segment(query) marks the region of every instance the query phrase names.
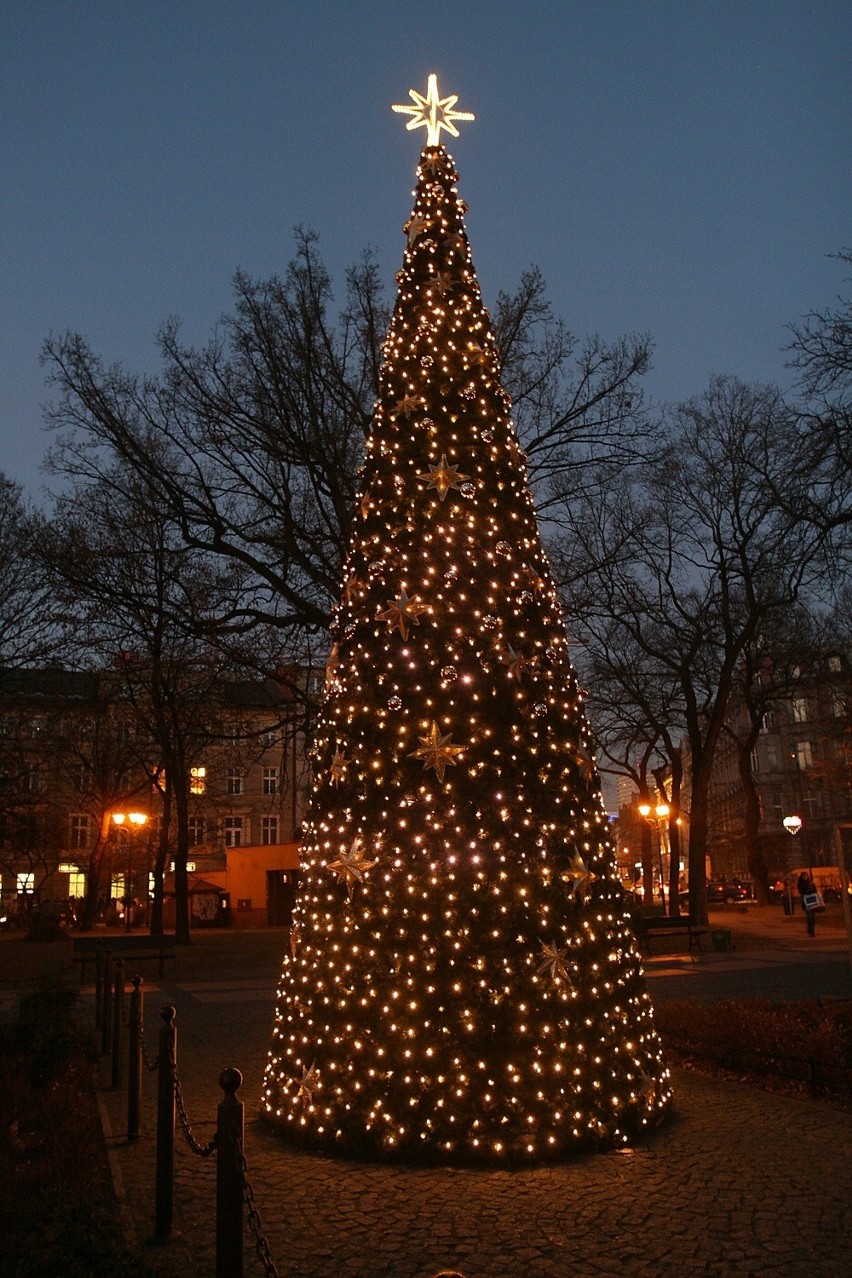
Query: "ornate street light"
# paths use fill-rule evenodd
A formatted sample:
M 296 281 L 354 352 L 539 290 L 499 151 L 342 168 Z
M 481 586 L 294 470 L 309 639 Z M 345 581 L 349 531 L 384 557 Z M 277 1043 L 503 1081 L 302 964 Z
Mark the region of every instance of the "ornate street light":
M 112 813 L 112 820 L 118 829 L 129 825 L 129 834 L 127 846 L 127 870 L 124 886 L 124 916 L 125 930 L 130 930 L 131 924 L 131 905 L 132 901 L 131 886 L 132 856 L 132 837 L 146 825 L 149 819 L 147 814 L 139 811 L 131 811 L 125 812 L 117 811 Z

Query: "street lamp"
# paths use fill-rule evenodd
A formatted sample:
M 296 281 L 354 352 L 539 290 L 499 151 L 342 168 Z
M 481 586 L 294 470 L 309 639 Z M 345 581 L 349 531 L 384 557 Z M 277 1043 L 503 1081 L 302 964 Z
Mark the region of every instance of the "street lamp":
M 133 899 L 131 891 L 132 849 L 132 838 L 134 834 L 139 832 L 147 823 L 148 815 L 139 811 L 113 812 L 112 819 L 117 828 L 128 827 L 127 855 L 127 872 L 124 885 L 125 929 L 129 931 L 131 926 L 131 903 Z

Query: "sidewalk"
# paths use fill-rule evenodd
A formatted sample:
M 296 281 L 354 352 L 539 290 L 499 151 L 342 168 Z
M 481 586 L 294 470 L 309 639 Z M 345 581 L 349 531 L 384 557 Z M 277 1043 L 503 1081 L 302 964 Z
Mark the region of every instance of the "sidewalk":
M 852 1195 L 852 1119 L 826 1103 L 789 1099 L 680 1070 L 675 1075 L 677 1114 L 673 1123 L 636 1151 L 592 1156 L 564 1165 L 515 1172 L 418 1169 L 352 1163 L 289 1149 L 257 1119 L 262 1074 L 269 1042 L 279 961 L 287 935 L 278 931 L 253 934 L 198 934 L 189 952 L 180 952 L 162 986 L 146 986 L 145 1026 L 149 1052 L 153 1054 L 163 1004 L 177 1008 L 179 1074 L 193 1134 L 203 1146 L 214 1130 L 220 1070 L 235 1064 L 245 1076 L 240 1095 L 246 1106 L 245 1152 L 255 1199 L 279 1274 L 318 1278 L 429 1278 L 443 1268 L 457 1269 L 468 1278 L 648 1278 L 750 1275 L 761 1278 L 838 1278 L 852 1271 L 852 1238 L 846 1226 Z M 101 1094 L 128 1225 L 147 1257 L 168 1278 L 212 1278 L 214 1271 L 215 1156 L 202 1161 L 179 1136 L 176 1154 L 176 1239 L 166 1247 L 152 1248 L 155 1079 L 145 1075 L 142 1139 L 128 1146 L 121 1134 L 126 1125 L 126 1092 Z M 756 938 L 763 947 L 777 922 L 751 915 L 730 923 L 737 936 Z M 245 1275 L 265 1273 L 247 1237 Z M 815 941 L 822 949 L 846 943 L 844 932 L 833 938 L 827 926 Z M 793 928 L 775 942 L 798 946 Z

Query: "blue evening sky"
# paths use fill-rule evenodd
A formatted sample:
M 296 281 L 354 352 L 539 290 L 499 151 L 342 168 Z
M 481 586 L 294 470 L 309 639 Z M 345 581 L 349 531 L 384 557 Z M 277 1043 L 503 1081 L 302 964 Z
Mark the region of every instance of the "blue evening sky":
M 156 330 L 169 315 L 182 317 L 187 338 L 201 342 L 230 304 L 234 268 L 262 277 L 286 268 L 296 223 L 313 226 L 336 281 L 368 244 L 377 250 L 389 288 L 400 263 L 421 132 L 410 134 L 388 108 L 437 71 L 440 88 L 478 116 L 450 146 L 459 167 L 475 263 L 487 302 L 532 262 L 542 267 L 556 310 L 576 333 L 650 331 L 657 346 L 648 388 L 659 401 L 699 394 L 713 373 L 733 373 L 748 381 L 788 381 L 784 366 L 785 323 L 831 301 L 843 285 L 843 268 L 828 255 L 851 244 L 852 5 L 846 0 L 464 0 L 417 5 L 347 0 L 4 0 L 0 12 L 0 468 L 36 496 L 46 444 L 40 406 L 47 396 L 38 354 L 47 334 L 79 330 L 103 358 L 143 372 L 156 370 Z

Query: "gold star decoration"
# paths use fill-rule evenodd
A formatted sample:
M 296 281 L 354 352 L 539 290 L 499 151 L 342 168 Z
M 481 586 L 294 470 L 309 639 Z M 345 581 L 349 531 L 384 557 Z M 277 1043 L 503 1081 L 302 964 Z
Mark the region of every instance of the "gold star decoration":
M 346 603 L 350 603 L 355 595 L 366 585 L 353 573 L 347 580 L 343 588 L 342 597 Z
M 488 351 L 476 342 L 472 342 L 469 346 L 467 352 L 467 363 L 470 365 L 483 365 L 489 362 L 490 356 Z
M 424 769 L 434 768 L 438 777 L 439 782 L 443 783 L 445 767 L 457 765 L 454 756 L 465 752 L 465 747 L 451 744 L 452 733 L 441 734 L 438 724 L 433 720 L 429 732 L 426 736 L 419 738 L 421 744 L 419 749 L 411 752 L 409 757 L 422 759 Z
M 455 105 L 458 100 L 458 95 L 450 95 L 442 99 L 438 96 L 437 75 L 433 73 L 428 75 L 427 86 L 427 96 L 423 96 L 413 89 L 408 90 L 414 105 L 396 104 L 392 106 L 392 111 L 411 117 L 406 125 L 406 130 L 410 131 L 423 126 L 427 129 L 427 146 L 440 146 L 440 134 L 442 129 L 455 137 L 459 136 L 454 121 L 472 121 L 476 118 L 472 113 L 455 111 Z
M 580 772 L 582 777 L 589 786 L 594 785 L 596 778 L 596 767 L 594 759 L 580 750 L 571 756 L 573 760 Z
M 345 775 L 345 771 L 348 761 L 344 752 L 337 746 L 330 767 L 330 781 L 333 786 L 337 787 Z
M 325 671 L 325 682 L 326 690 L 333 683 L 340 667 L 339 650 L 339 645 L 335 642 L 332 647 Z
M 657 1087 L 655 1082 L 645 1069 L 640 1069 L 638 1093 L 644 1100 L 646 1105 L 649 1109 L 653 1108 L 657 1094 Z
M 425 162 L 424 167 L 425 171 L 434 179 L 443 169 L 443 156 L 439 153 L 431 155 Z
M 362 519 L 367 519 L 372 504 L 368 492 L 365 492 L 360 499 L 359 506 Z
M 354 888 L 356 882 L 364 882 L 364 873 L 376 865 L 376 861 L 369 862 L 365 860 L 365 849 L 359 834 L 354 840 L 348 852 L 342 852 L 335 861 L 327 863 L 326 868 L 333 873 L 342 882 L 346 883 L 348 898 L 352 899 Z
M 422 398 L 406 394 L 395 404 L 392 410 L 393 417 L 399 417 L 403 416 L 408 418 L 422 405 Z
M 570 986 L 571 982 L 565 964 L 568 951 L 567 947 L 561 949 L 554 945 L 542 943 L 542 951 L 544 958 L 536 970 L 538 974 L 548 974 L 555 982 L 564 981 Z
M 301 1080 L 294 1080 L 298 1085 L 297 1102 L 306 1101 L 310 1103 L 313 1099 L 314 1094 L 319 1086 L 318 1072 L 314 1062 L 309 1068 L 303 1067 Z
M 431 281 L 431 287 L 439 296 L 443 297 L 451 289 L 453 282 L 452 276 L 450 272 L 438 271 Z
M 455 233 L 445 238 L 444 243 L 450 251 L 464 254 L 466 247 L 466 242 L 463 236 L 459 233 Z
M 416 240 L 428 230 L 432 224 L 431 220 L 424 217 L 418 214 L 408 221 L 403 229 L 407 234 L 409 247 L 413 246 Z
M 526 577 L 530 588 L 537 591 L 544 589 L 545 583 L 543 579 L 530 564 L 523 564 L 522 571 Z
M 579 852 L 575 852 L 569 869 L 562 874 L 563 880 L 572 884 L 572 890 L 576 899 L 585 904 L 591 889 L 591 885 L 599 877 L 588 868 Z
M 420 625 L 420 614 L 429 611 L 429 605 L 419 602 L 416 596 L 409 597 L 406 589 L 402 586 L 398 599 L 391 601 L 388 605 L 386 610 L 377 614 L 377 619 L 386 620 L 390 623 L 391 629 L 398 628 L 403 638 L 407 640 L 409 631 L 409 623 L 413 621 L 415 625 Z
M 442 503 L 450 489 L 459 489 L 462 483 L 469 479 L 468 475 L 462 473 L 454 466 L 448 465 L 446 455 L 442 453 L 440 464 L 430 471 L 419 474 L 417 478 L 423 480 L 428 480 L 428 489 L 437 489 Z
M 515 677 L 519 677 L 524 671 L 531 668 L 531 661 L 525 656 L 516 652 L 511 644 L 507 644 L 501 655 L 501 659 L 508 669 L 509 673 Z

